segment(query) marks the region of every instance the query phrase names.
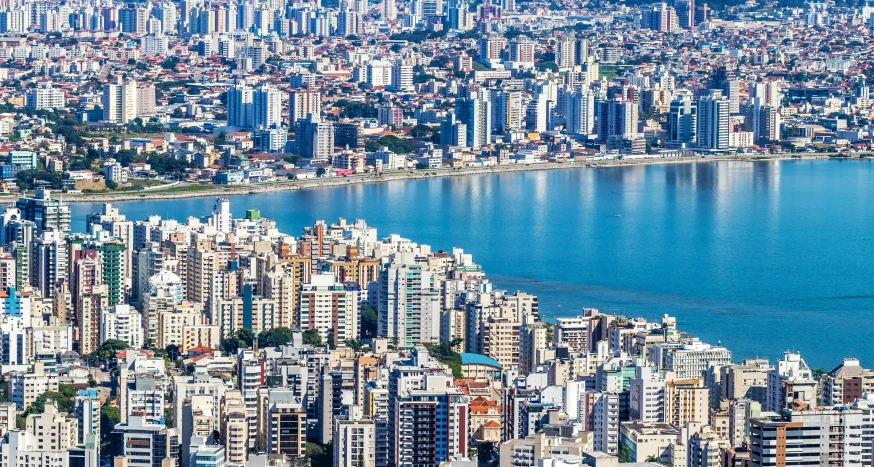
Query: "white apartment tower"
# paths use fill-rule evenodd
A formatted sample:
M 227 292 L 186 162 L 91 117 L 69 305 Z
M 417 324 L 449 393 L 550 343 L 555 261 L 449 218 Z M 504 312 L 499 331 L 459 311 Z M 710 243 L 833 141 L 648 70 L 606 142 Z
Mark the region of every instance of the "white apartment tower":
M 104 85 L 102 100 L 103 112 L 103 120 L 107 122 L 122 124 L 126 124 L 133 120 L 137 117 L 137 84 L 133 81 L 122 82 L 120 75 L 116 83 Z
M 650 422 L 660 422 L 664 420 L 665 395 L 666 384 L 664 374 L 654 367 L 648 366 L 637 366 L 634 377 L 630 382 L 630 415 L 631 419 Z
M 697 112 L 697 144 L 699 148 L 714 150 L 724 150 L 729 148 L 730 114 L 730 101 L 718 90 L 711 90 L 699 100 Z
M 595 103 L 593 94 L 581 87 L 574 91 L 568 88 L 563 96 L 563 109 L 565 114 L 566 126 L 566 132 L 570 134 L 588 135 L 594 133 L 595 122 L 594 115 L 594 111 Z
M 300 120 L 305 119 L 308 114 L 316 115 L 317 116 L 321 114 L 321 104 L 320 91 L 307 88 L 292 90 L 289 95 L 289 108 L 290 124 L 294 125 Z
M 380 272 L 377 298 L 378 326 L 378 335 L 397 339 L 400 347 L 410 348 L 418 343 L 429 342 L 436 343 L 440 336 L 440 297 L 433 285 L 433 279 L 431 271 L 421 264 L 414 264 L 393 263 Z
M 477 148 L 488 145 L 490 141 L 492 129 L 491 114 L 491 102 L 478 98 L 459 100 L 456 105 L 456 114 L 459 121 L 466 125 L 467 133 L 467 146 L 473 148 Z
M 141 313 L 129 305 L 117 305 L 101 312 L 100 329 L 100 343 L 110 339 L 114 339 L 126 342 L 130 347 L 135 349 L 142 348 L 143 342 L 143 326 Z
M 771 412 L 781 413 L 787 410 L 806 410 L 816 408 L 817 383 L 810 368 L 799 354 L 786 351 L 782 360 L 777 360 L 774 368 L 768 372 L 767 396 L 765 410 Z

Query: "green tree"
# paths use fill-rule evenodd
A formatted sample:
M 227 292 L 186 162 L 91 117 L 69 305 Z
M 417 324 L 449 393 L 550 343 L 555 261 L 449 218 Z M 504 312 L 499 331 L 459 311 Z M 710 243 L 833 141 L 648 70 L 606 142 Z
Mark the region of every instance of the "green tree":
M 128 349 L 128 344 L 124 341 L 113 339 L 108 339 L 102 343 L 100 347 L 91 354 L 91 357 L 99 360 L 105 364 L 111 359 L 114 358 L 116 353 Z
M 111 405 L 109 399 L 101 408 L 100 431 L 101 447 L 100 452 L 106 458 L 111 458 L 121 454 L 120 443 L 113 442 L 113 438 L 117 437 L 113 433 L 116 424 L 120 423 L 120 418 L 118 408 Z
M 360 338 L 355 338 L 357 339 L 347 339 L 345 342 L 347 346 L 353 350 L 353 352 L 357 353 L 363 348 L 365 344 L 364 343 Z
M 364 303 L 361 307 L 361 333 L 362 337 L 369 338 L 376 337 L 378 330 L 378 316 L 376 310 L 371 305 Z
M 617 455 L 620 463 L 627 463 L 631 462 L 631 453 L 630 449 L 626 443 L 620 442 Z
M 291 329 L 284 327 L 279 327 L 264 331 L 258 335 L 259 347 L 275 347 L 287 344 L 291 342 L 293 334 Z
M 306 457 L 310 459 L 312 467 L 330 467 L 334 465 L 333 460 L 333 448 L 331 443 L 323 444 L 319 444 L 308 442 L 306 444 Z
M 319 347 L 323 345 L 321 335 L 315 330 L 308 329 L 303 331 L 302 335 L 303 343 Z
M 64 396 L 70 398 L 76 397 L 76 391 L 71 384 L 62 383 L 59 384 L 59 388 L 58 392 Z
M 327 172 L 327 170 L 323 167 L 318 167 L 316 171 L 316 176 L 319 177 L 323 177 Z
M 161 65 L 162 68 L 170 70 L 174 70 L 179 62 L 179 58 L 175 56 L 171 56 L 164 60 Z
M 238 353 L 240 348 L 245 348 L 244 343 L 235 336 L 237 335 L 232 335 L 232 336 L 222 339 L 219 346 L 221 351 L 228 354 L 235 355 Z
M 244 343 L 246 348 L 251 347 L 255 338 L 251 329 L 242 328 L 237 330 L 237 337 Z
M 487 466 L 491 461 L 495 450 L 494 445 L 492 442 L 487 441 L 480 444 L 477 449 L 477 456 L 478 464 Z
M 415 142 L 408 139 L 402 139 L 394 135 L 387 135 L 378 139 L 379 146 L 387 147 L 392 152 L 399 154 L 407 154 L 413 152 L 415 149 Z
M 559 72 L 559 67 L 555 62 L 551 61 L 544 61 L 536 64 L 535 66 L 538 70 L 543 71 L 548 71 Z
M 452 370 L 454 378 L 463 378 L 463 373 L 461 367 L 462 362 L 461 355 L 453 349 L 462 343 L 462 339 L 457 338 L 449 342 L 445 342 L 438 344 L 424 344 L 427 349 L 428 347 L 431 356 L 442 363 L 446 364 Z
M 171 361 L 174 361 L 178 358 L 180 349 L 178 345 L 172 344 L 166 346 L 165 349 L 166 354 Z

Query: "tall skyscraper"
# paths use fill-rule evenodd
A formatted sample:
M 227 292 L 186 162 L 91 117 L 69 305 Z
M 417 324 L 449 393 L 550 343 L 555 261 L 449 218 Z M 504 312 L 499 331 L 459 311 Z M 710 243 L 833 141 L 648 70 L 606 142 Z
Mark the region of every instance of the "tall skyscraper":
M 130 81 L 123 82 L 120 75 L 115 84 L 108 84 L 104 85 L 102 98 L 103 114 L 103 120 L 107 122 L 122 124 L 126 124 L 137 118 L 137 85 L 135 81 Z
M 381 7 L 381 16 L 383 20 L 390 21 L 395 21 L 397 17 L 397 9 L 395 5 L 395 0 L 383 0 Z
M 451 385 L 451 378 L 443 374 L 422 374 L 422 368 L 415 368 L 419 374 L 406 375 L 393 372 L 389 384 L 389 431 L 390 465 L 438 465 L 448 459 L 458 456 L 464 457 L 468 453 L 467 439 L 470 422 L 467 414 L 469 409 L 467 399 L 459 396 L 464 394 L 460 388 Z
M 764 99 L 758 98 L 752 98 L 752 102 L 746 106 L 745 124 L 745 128 L 753 133 L 753 140 L 757 143 L 766 143 L 780 140 L 780 133 L 781 117 L 778 107 L 764 104 Z
M 577 38 L 573 32 L 571 32 L 561 38 L 556 42 L 555 61 L 560 69 L 569 69 L 586 63 L 588 56 L 588 40 L 583 38 Z
M 428 268 L 420 264 L 412 264 L 394 263 L 380 272 L 377 298 L 378 326 L 378 335 L 397 339 L 400 347 L 408 348 L 418 343 L 437 342 L 440 336 L 440 304 L 439 295 L 432 285 L 431 272 Z
M 281 112 L 282 108 L 282 93 L 274 87 L 265 85 L 255 91 L 253 97 L 254 127 L 270 129 L 280 127 L 282 122 Z
M 661 32 L 670 32 L 677 28 L 678 22 L 677 14 L 673 7 L 663 3 L 659 3 L 641 9 L 640 18 L 640 27 L 643 29 L 648 29 Z
M 490 100 L 492 108 L 492 123 L 493 129 L 500 133 L 517 130 L 521 129 L 523 117 L 523 105 L 521 91 L 513 90 L 505 90 L 493 89 L 490 94 Z
M 409 92 L 414 90 L 413 79 L 413 66 L 396 64 L 391 67 L 391 80 L 389 88 L 396 91 Z
M 17 200 L 16 204 L 16 208 L 20 211 L 21 219 L 25 221 L 30 221 L 35 223 L 37 236 L 47 230 L 54 230 L 62 234 L 70 232 L 70 209 L 68 205 L 61 200 L 51 198 L 49 190 L 36 189 L 34 193 L 33 197 L 22 197 Z
M 118 14 L 120 30 L 125 33 L 142 34 L 146 34 L 146 22 L 149 16 L 149 10 L 138 6 L 130 5 L 121 8 L 118 10 Z
M 298 121 L 295 139 L 299 153 L 306 158 L 324 160 L 328 160 L 333 153 L 334 141 L 334 124 L 331 122 L 324 122 L 316 115 L 309 114 L 306 118 Z
M 281 91 L 271 86 L 266 85 L 254 90 L 244 85 L 238 85 L 228 89 L 228 126 L 253 129 L 258 128 L 263 128 L 267 129 L 280 127 L 282 122 L 281 114 L 282 102 Z
M 229 126 L 244 128 L 250 128 L 254 127 L 254 115 L 252 109 L 254 100 L 254 93 L 252 89 L 246 86 L 238 85 L 228 89 L 227 94 L 227 103 L 228 113 L 227 122 Z
M 598 122 L 598 139 L 605 142 L 612 136 L 622 137 L 638 133 L 638 107 L 635 102 L 623 99 L 618 96 L 599 103 Z
M 677 15 L 678 27 L 685 29 L 692 29 L 695 25 L 695 4 L 694 0 L 678 0 L 674 2 L 674 8 Z
M 697 103 L 692 100 L 690 96 L 681 96 L 671 102 L 667 120 L 666 142 L 670 145 L 682 147 L 697 143 Z
M 490 144 L 492 128 L 491 123 L 491 102 L 477 98 L 459 99 L 456 104 L 456 114 L 459 122 L 466 125 L 467 133 L 467 147 L 478 148 Z
M 708 89 L 721 90 L 723 96 L 727 98 L 729 102 L 729 111 L 732 115 L 740 113 L 740 82 L 737 77 L 729 74 L 724 66 L 717 68 L 714 72 Z
M 594 105 L 595 107 L 594 95 L 582 87 L 575 90 L 567 89 L 563 96 L 563 108 L 566 124 L 566 132 L 570 134 L 577 134 L 586 135 L 594 133 Z
M 730 104 L 729 99 L 718 90 L 711 90 L 698 101 L 697 118 L 697 144 L 699 148 L 715 150 L 729 149 L 730 113 L 729 108 Z
M 337 283 L 333 274 L 316 274 L 312 276 L 309 283 L 303 284 L 300 293 L 300 313 L 297 321 L 301 327 L 316 330 L 325 342 L 329 342 L 335 346 L 345 346 L 346 340 L 354 340 L 358 335 L 358 292 L 354 290 L 348 290 L 341 283 Z
M 441 144 L 452 146 L 458 146 L 463 147 L 467 146 L 467 126 L 463 123 L 459 122 L 455 115 L 456 114 L 448 114 L 445 119 L 441 124 L 440 140 Z

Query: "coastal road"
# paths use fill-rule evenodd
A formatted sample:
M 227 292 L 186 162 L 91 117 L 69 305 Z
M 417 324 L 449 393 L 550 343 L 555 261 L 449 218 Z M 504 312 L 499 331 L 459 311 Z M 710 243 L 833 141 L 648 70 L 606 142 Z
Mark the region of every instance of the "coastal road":
M 800 154 L 778 154 L 766 156 L 752 155 L 671 158 L 566 162 L 541 162 L 526 164 L 510 164 L 488 167 L 442 168 L 414 170 L 401 170 L 376 174 L 358 174 L 341 177 L 308 178 L 299 180 L 282 180 L 252 184 L 234 185 L 219 185 L 185 182 L 167 190 L 155 190 L 132 192 L 112 192 L 104 194 L 94 194 L 68 193 L 63 195 L 66 202 L 113 202 L 148 199 L 152 200 L 212 196 L 230 196 L 295 190 L 305 188 L 339 186 L 360 183 L 376 183 L 388 181 L 460 176 L 482 174 L 494 174 L 525 171 L 596 168 L 699 162 L 736 161 L 746 161 L 750 162 L 795 159 L 823 159 L 836 153 L 822 153 Z

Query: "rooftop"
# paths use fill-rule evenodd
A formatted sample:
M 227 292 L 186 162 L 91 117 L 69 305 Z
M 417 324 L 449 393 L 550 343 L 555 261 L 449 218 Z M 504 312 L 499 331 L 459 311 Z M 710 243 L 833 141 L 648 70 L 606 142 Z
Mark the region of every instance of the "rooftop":
M 479 354 L 469 353 L 460 353 L 462 361 L 462 365 L 480 365 L 491 366 L 502 370 L 502 365 L 495 360 L 487 356 Z

